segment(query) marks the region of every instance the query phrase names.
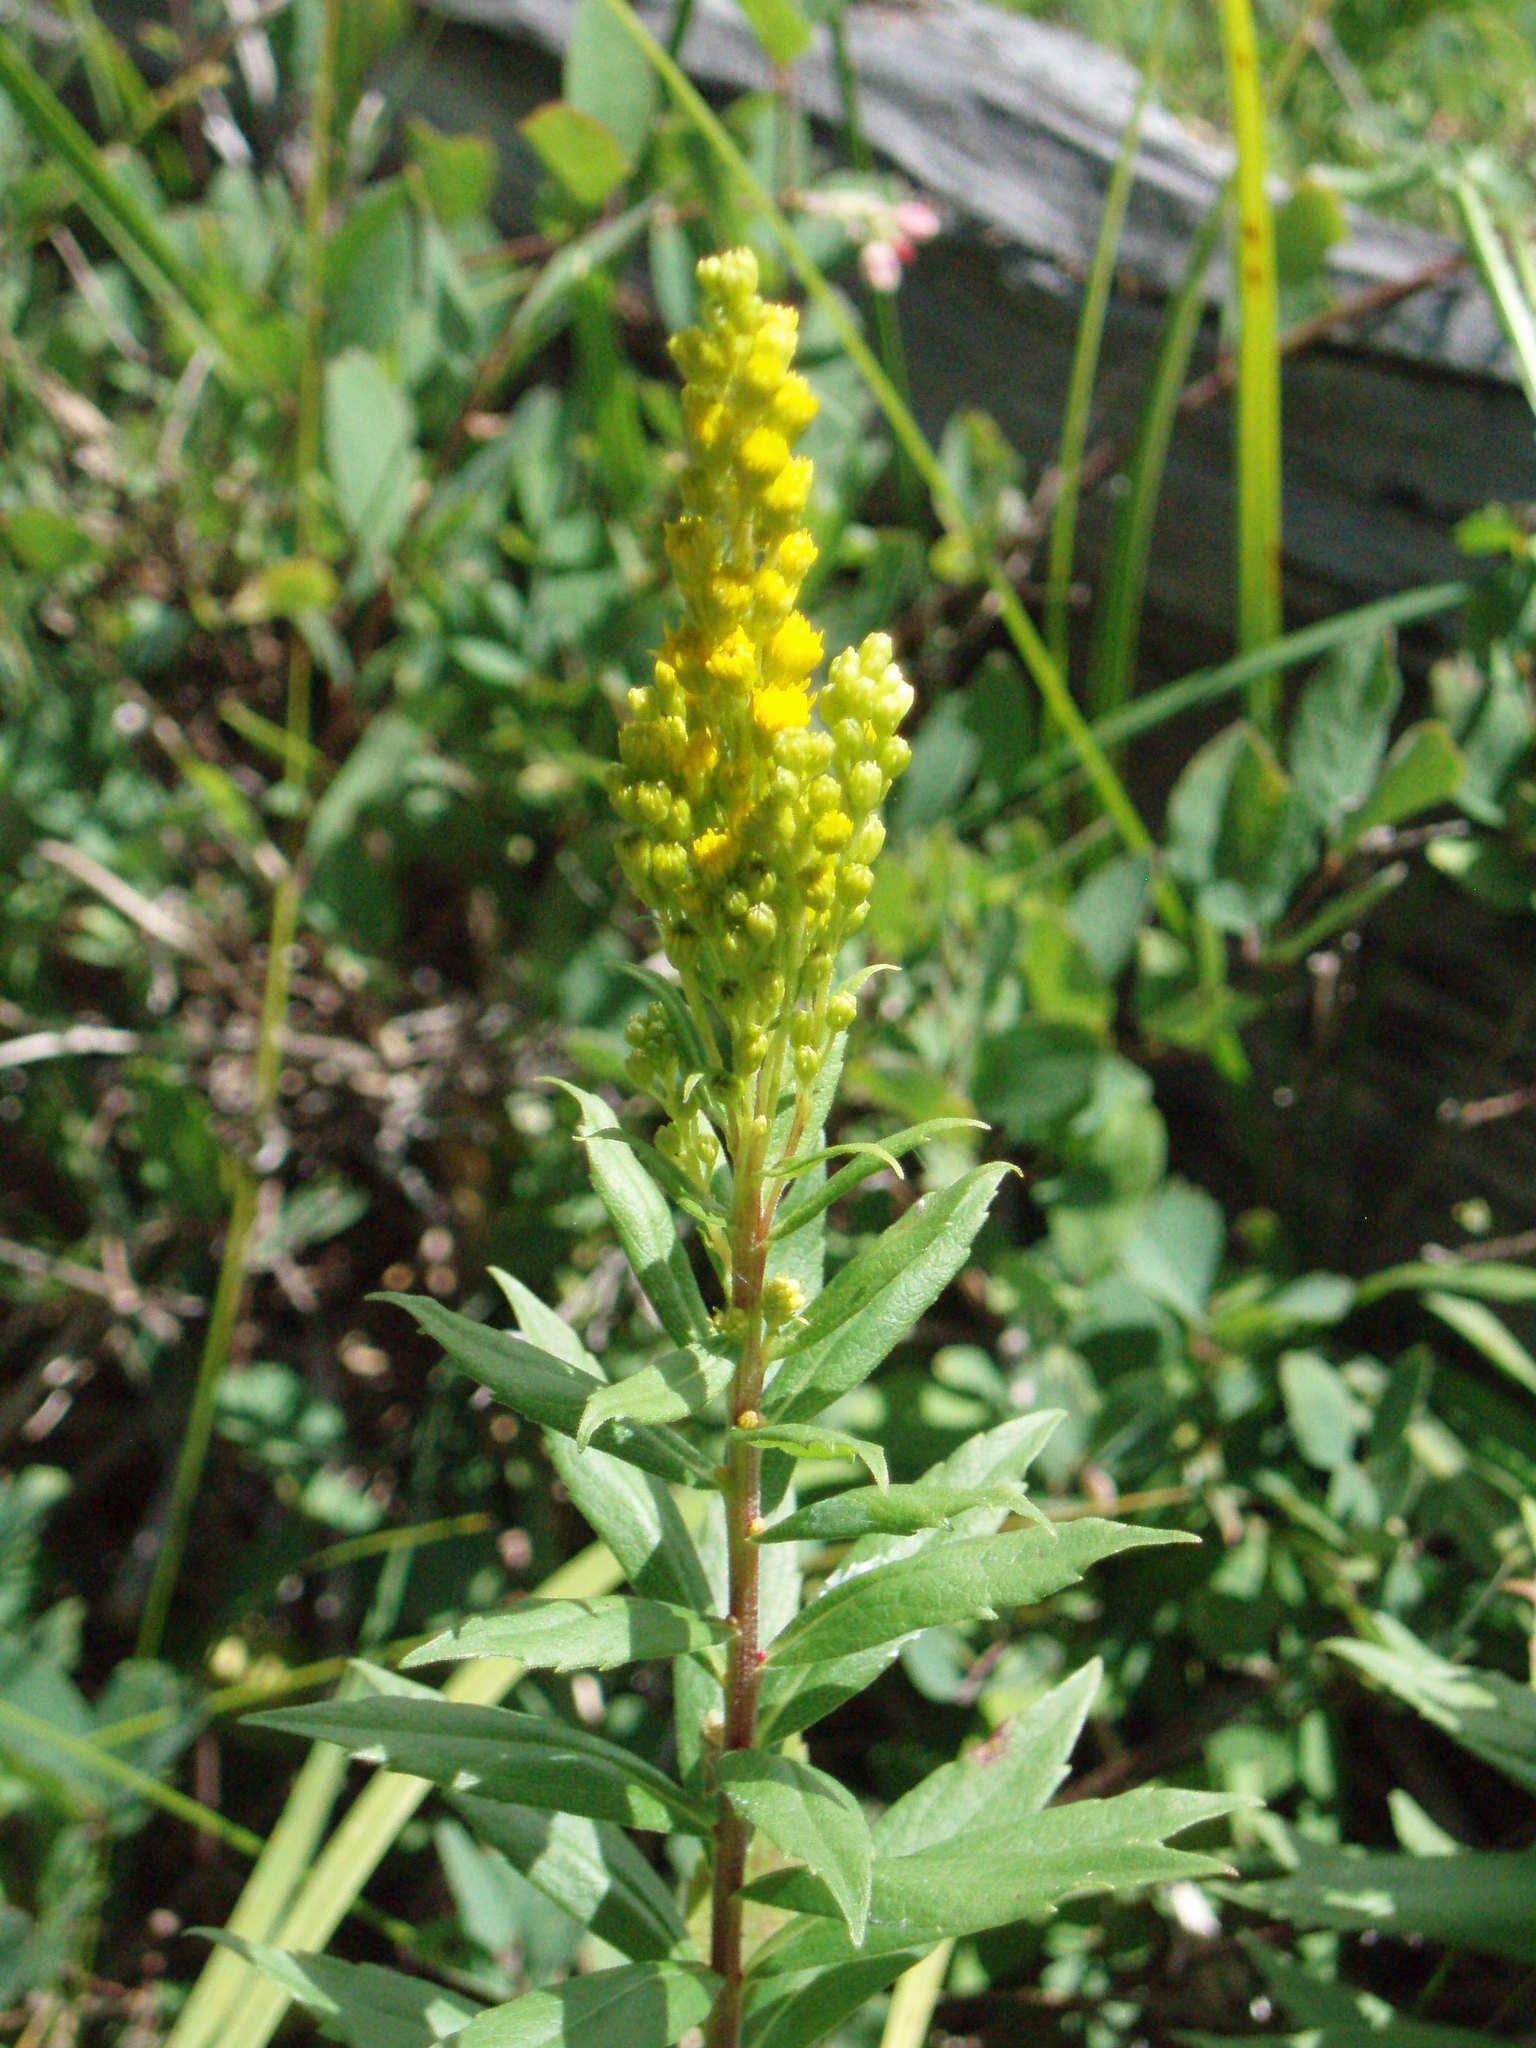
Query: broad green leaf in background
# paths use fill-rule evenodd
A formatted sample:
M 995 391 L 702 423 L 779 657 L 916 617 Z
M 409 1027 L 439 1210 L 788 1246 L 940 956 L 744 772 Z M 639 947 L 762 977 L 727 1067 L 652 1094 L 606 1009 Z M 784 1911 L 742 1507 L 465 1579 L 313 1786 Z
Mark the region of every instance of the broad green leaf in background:
M 518 1414 L 564 1436 L 575 1437 L 593 1390 L 593 1381 L 586 1371 L 510 1332 L 493 1330 L 443 1307 L 429 1297 L 386 1294 L 376 1296 L 405 1309 L 454 1362 Z M 707 1483 L 713 1476 L 707 1461 L 672 1431 L 616 1421 L 603 1432 L 613 1452 L 666 1478 L 692 1484 Z
M 856 1944 L 861 1941 L 869 1912 L 872 1848 L 869 1829 L 854 1795 L 834 1779 L 803 1762 L 757 1750 L 727 1750 L 720 1755 L 715 1766 L 716 1781 L 738 1816 L 763 1833 L 783 1854 L 801 1862 L 826 1885 Z
M 932 1303 L 965 1262 L 1001 1180 L 1014 1169 L 1004 1163 L 976 1168 L 939 1193 L 925 1196 L 871 1246 L 856 1256 L 811 1304 L 802 1326 L 767 1384 L 763 1412 L 772 1419 L 799 1420 L 815 1414 L 862 1382 Z
M 1465 772 L 1465 764 L 1447 726 L 1437 720 L 1425 720 L 1409 728 L 1394 745 L 1368 798 L 1350 819 L 1341 843 L 1341 850 L 1355 846 L 1369 831 L 1397 824 L 1449 801 L 1456 793 Z
M 1401 695 L 1401 677 L 1385 634 L 1371 633 L 1347 640 L 1332 652 L 1302 692 L 1291 727 L 1286 756 L 1299 798 L 1331 838 L 1366 799 L 1374 785 L 1388 744 L 1392 719 Z
M 403 532 L 409 511 L 411 490 L 417 471 L 414 410 L 404 389 L 372 353 L 353 347 L 327 362 L 324 375 L 323 432 L 326 465 L 339 515 L 359 554 L 366 558 L 386 553 Z
M 1321 1646 L 1374 1680 L 1512 1781 L 1536 1792 L 1536 1691 L 1499 1672 L 1454 1664 L 1440 1657 L 1388 1616 L 1377 1616 L 1374 1624 L 1384 1640 L 1332 1639 Z
M 658 1959 L 687 1948 L 688 1935 L 671 1890 L 637 1847 L 617 1827 L 577 1815 L 545 1811 L 457 1794 L 452 1802 L 478 1840 L 505 1857 L 520 1874 L 567 1913 L 633 1961 Z
M 1179 1532 L 1084 1519 L 1060 1528 L 1035 1527 L 994 1536 L 944 1539 L 911 1556 L 879 1565 L 845 1579 L 812 1601 L 770 1647 L 770 1664 L 783 1666 L 839 1657 L 945 1623 L 997 1618 L 1000 1612 L 1041 1600 L 1077 1580 L 1091 1565 L 1125 1550 L 1194 1541 Z
M 1536 1852 L 1465 1852 L 1450 1856 L 1423 1857 L 1316 1846 L 1291 1837 L 1296 1867 L 1283 1876 L 1232 1888 L 1231 1895 L 1250 1909 L 1306 1927 L 1426 1940 L 1506 1958 L 1527 1966 L 1536 1964 L 1536 1920 L 1530 1905 L 1536 1890 Z
M 571 107 L 599 121 L 614 140 L 628 165 L 635 165 L 648 137 L 658 98 L 655 74 L 629 38 L 615 35 L 611 18 L 599 0 L 577 0 L 566 46 L 563 71 L 564 100 Z
M 354 2048 L 422 2048 L 455 2037 L 483 2010 L 426 1979 L 415 1979 L 379 1965 L 350 1963 L 319 1954 L 299 1954 L 223 1932 L 212 1937 L 257 1967 L 318 2018 L 327 2033 Z
M 764 50 L 775 65 L 787 66 L 803 54 L 811 39 L 810 22 L 794 0 L 739 0 L 742 12 L 747 18 Z
M 619 1131 L 617 1118 L 602 1099 L 569 1083 L 560 1083 L 582 1112 L 575 1136 L 584 1144 L 591 1176 L 641 1284 L 665 1330 L 680 1347 L 695 1343 L 708 1345 L 713 1331 L 691 1266 L 664 1197 L 628 1146 L 604 1134 Z
M 646 1962 L 573 1977 L 555 1989 L 529 1992 L 510 2004 L 481 2014 L 458 2037 L 460 2048 L 620 2048 L 669 2048 L 708 2016 L 720 1980 L 701 1968 L 672 1962 Z
M 1277 1371 L 1288 1420 L 1303 1458 L 1320 1470 L 1331 1473 L 1347 1462 L 1370 1417 L 1336 1367 L 1318 1352 L 1294 1351 L 1283 1355 Z
M 592 114 L 559 100 L 542 105 L 518 122 L 519 130 L 546 170 L 579 206 L 591 212 L 597 209 L 624 180 L 630 167 L 624 151 L 603 122 Z
M 433 212 L 444 226 L 454 226 L 483 212 L 490 203 L 496 184 L 496 157 L 494 144 L 485 136 L 474 134 L 443 134 L 425 119 L 409 118 L 405 125 L 407 153 L 421 175 Z
M 725 1623 L 674 1604 L 609 1595 L 586 1601 L 531 1599 L 510 1610 L 470 1618 L 413 1650 L 404 1661 L 404 1668 L 482 1657 L 515 1657 L 532 1669 L 565 1671 L 610 1669 L 634 1662 L 675 1656 L 729 1641 L 732 1633 Z
M 462 1704 L 437 1697 L 384 1697 L 333 1701 L 254 1716 L 249 1723 L 307 1739 L 334 1742 L 359 1759 L 431 1781 L 446 1788 L 653 1830 L 708 1833 L 714 1821 L 708 1811 L 679 1785 L 617 1745 L 573 1725 L 500 1708 Z

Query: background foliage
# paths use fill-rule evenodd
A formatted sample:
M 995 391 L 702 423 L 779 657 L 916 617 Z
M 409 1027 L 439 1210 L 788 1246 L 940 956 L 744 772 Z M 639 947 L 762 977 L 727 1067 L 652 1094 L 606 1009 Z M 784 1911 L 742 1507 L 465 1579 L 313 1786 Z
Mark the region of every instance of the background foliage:
M 654 1330 L 579 1169 L 553 1072 L 614 1091 L 648 935 L 616 884 L 602 780 L 623 695 L 660 637 L 678 419 L 662 337 L 689 317 L 692 255 L 749 236 L 780 290 L 812 266 L 804 351 L 819 394 L 816 613 L 838 645 L 894 620 L 920 705 L 867 945 L 904 970 L 877 983 L 848 1065 L 844 1139 L 947 1114 L 987 1120 L 832 1211 L 838 1257 L 921 1190 L 984 1156 L 1018 1162 L 971 1264 L 886 1372 L 835 1419 L 885 1443 L 900 1481 L 1024 1408 L 1068 1413 L 1035 1471 L 1054 1514 L 1110 1504 L 1204 1540 L 1116 1565 L 1039 1616 L 922 1635 L 817 1754 L 883 1803 L 1093 1655 L 1105 1670 L 1068 1797 L 1160 1780 L 1259 1795 L 1239 1879 L 965 1941 L 882 2024 L 893 2045 L 938 2026 L 986 2042 L 1393 2031 L 1413 2044 L 1530 2033 L 1536 1423 L 1528 1189 L 1499 1173 L 1502 1120 L 1529 1113 L 1525 1014 L 1486 1017 L 1468 986 L 1421 1024 L 1429 1059 L 1454 1031 L 1461 1087 L 1441 1127 L 1405 1135 L 1385 1185 L 1372 1035 L 1423 935 L 1474 919 L 1488 949 L 1527 945 L 1536 885 L 1530 662 L 1536 603 L 1525 514 L 1493 508 L 1466 533 L 1469 590 L 1409 595 L 1400 615 L 1454 612 L 1454 646 L 1400 648 L 1379 615 L 1342 622 L 1323 657 L 1173 726 L 1180 772 L 1165 805 L 1113 728 L 1076 750 L 1036 705 L 1057 670 L 1001 576 L 1037 487 L 976 400 L 926 451 L 901 404 L 900 299 L 869 294 L 854 260 L 899 194 L 868 172 L 864 212 L 814 204 L 863 167 L 856 131 L 816 144 L 785 99 L 745 98 L 713 133 L 603 7 L 583 0 L 561 101 L 524 129 L 540 178 L 534 220 L 506 220 L 488 145 L 398 120 L 380 92 L 431 28 L 399 6 L 345 8 L 333 51 L 320 5 L 273 8 L 242 43 L 218 9 L 173 10 L 118 36 L 84 4 L 1 32 L 0 848 L 10 883 L 0 935 L 0 1286 L 7 1300 L 0 1420 L 0 2011 L 26 2042 L 254 2041 L 279 2023 L 227 1957 L 208 1968 L 187 1927 L 226 1921 L 265 1842 L 242 1931 L 295 1946 L 404 1963 L 471 1997 L 504 1997 L 588 1961 L 598 1940 L 445 1811 L 374 1786 L 343 1813 L 344 1767 L 322 1749 L 304 1767 L 236 1712 L 331 1686 L 355 1650 L 386 1663 L 457 1614 L 569 1572 L 597 1591 L 578 1520 L 530 1433 L 471 1400 L 375 1291 L 413 1289 L 491 1319 L 493 1264 L 551 1298 L 616 1376 L 652 1353 Z M 1515 8 L 1261 9 L 1260 56 L 1271 75 L 1299 47 L 1274 155 L 1292 175 L 1326 155 L 1372 189 L 1466 233 L 1536 393 L 1526 190 L 1530 49 Z M 536 1700 L 665 1757 L 671 1714 L 660 1676 L 543 1679 Z M 1217 11 L 1172 8 L 1164 73 L 1190 110 L 1223 114 Z M 1108 576 L 1067 642 L 1091 714 L 1124 712 L 1086 678 L 1091 640 L 1136 634 L 1135 576 Z M 1425 1212 L 1427 1166 L 1450 1144 L 1466 1181 L 1449 1213 Z M 1151 10 L 1081 10 L 1081 24 L 1144 50 Z M 775 54 L 792 56 L 801 18 L 788 4 L 748 10 Z M 741 163 L 791 215 L 791 261 Z M 1181 699 L 1137 697 L 1148 730 Z

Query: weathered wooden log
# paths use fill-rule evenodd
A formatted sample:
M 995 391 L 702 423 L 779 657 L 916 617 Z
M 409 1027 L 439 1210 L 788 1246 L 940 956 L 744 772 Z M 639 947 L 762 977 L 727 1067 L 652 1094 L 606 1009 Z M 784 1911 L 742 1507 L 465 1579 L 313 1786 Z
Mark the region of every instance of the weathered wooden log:
M 1081 290 L 1137 77 L 1133 66 L 1074 35 L 970 0 L 931 0 L 917 8 L 852 5 L 845 16 L 865 135 L 878 156 L 943 204 L 950 232 L 921 255 L 899 298 L 918 410 L 931 432 L 962 405 L 991 411 L 1038 475 L 1055 453 Z M 1285 615 L 1292 626 L 1458 569 L 1451 528 L 1463 513 L 1492 499 L 1536 496 L 1536 443 L 1489 304 L 1469 269 L 1443 274 L 1455 246 L 1435 234 L 1353 213 L 1349 237 L 1328 254 L 1328 286 L 1338 301 L 1428 276 L 1424 288 L 1347 324 L 1285 366 Z M 1101 375 L 1097 428 L 1112 433 L 1133 423 L 1168 293 L 1230 170 L 1230 154 L 1153 104 L 1145 119 Z M 1150 577 L 1147 671 L 1183 670 L 1230 650 L 1233 597 L 1230 406 L 1225 399 L 1184 420 L 1174 439 Z M 559 85 L 554 66 L 532 55 L 562 48 L 574 0 L 428 0 L 450 22 L 420 88 L 459 125 L 487 118 L 499 130 Z M 692 77 L 716 92 L 769 85 L 773 74 L 733 0 L 697 0 L 682 54 Z M 821 31 L 790 77 L 797 100 L 815 119 L 837 123 L 841 105 L 826 33 Z M 1090 579 L 1104 541 L 1107 493 L 1087 506 L 1083 564 Z M 1226 264 L 1214 263 L 1206 285 L 1213 309 L 1227 292 Z M 671 7 L 642 6 L 650 25 L 663 29 Z

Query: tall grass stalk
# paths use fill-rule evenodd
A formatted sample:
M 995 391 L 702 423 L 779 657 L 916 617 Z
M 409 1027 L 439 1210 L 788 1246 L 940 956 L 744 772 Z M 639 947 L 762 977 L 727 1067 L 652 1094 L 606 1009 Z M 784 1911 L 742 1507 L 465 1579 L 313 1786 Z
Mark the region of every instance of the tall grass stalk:
M 1082 464 L 1088 436 L 1092 401 L 1124 222 L 1133 182 L 1141 128 L 1160 69 L 1173 11 L 1173 0 L 1161 0 L 1132 109 L 1123 132 L 1107 195 L 1075 338 L 1058 463 L 1058 485 L 1050 529 L 1046 600 L 1046 640 L 1054 663 L 1062 676 L 1070 676 L 1070 598 L 1080 502 Z
M 1265 110 L 1250 0 L 1218 0 L 1235 145 L 1238 221 L 1236 273 L 1240 324 L 1236 400 L 1236 477 L 1238 508 L 1238 639 L 1245 652 L 1276 638 L 1281 629 L 1281 420 L 1278 297 L 1273 217 L 1266 186 Z M 1262 730 L 1272 728 L 1278 703 L 1271 678 L 1256 683 L 1250 698 L 1250 714 Z

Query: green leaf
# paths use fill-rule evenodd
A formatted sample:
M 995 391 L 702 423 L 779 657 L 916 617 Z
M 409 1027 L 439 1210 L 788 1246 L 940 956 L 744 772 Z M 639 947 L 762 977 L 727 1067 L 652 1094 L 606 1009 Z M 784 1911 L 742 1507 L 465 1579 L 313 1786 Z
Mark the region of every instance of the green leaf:
M 727 1390 L 734 1376 L 734 1362 L 720 1354 L 691 1348 L 675 1351 L 592 1393 L 585 1404 L 577 1431 L 578 1445 L 584 1449 L 598 1429 L 612 1422 L 649 1424 L 668 1423 L 701 1415 Z
M 869 1829 L 857 1801 L 844 1786 L 808 1764 L 756 1750 L 726 1750 L 719 1756 L 715 1769 L 716 1781 L 737 1816 L 762 1832 L 782 1853 L 803 1863 L 826 1885 L 856 1944 L 862 1940 L 870 1903 L 872 1848 Z
M 732 1632 L 725 1623 L 670 1603 L 607 1594 L 590 1600 L 529 1599 L 510 1611 L 468 1618 L 451 1630 L 414 1649 L 404 1660 L 404 1668 L 472 1658 L 511 1657 L 530 1667 L 559 1671 L 600 1670 L 702 1650 L 730 1640 Z
M 1347 1462 L 1370 1417 L 1336 1368 L 1317 1352 L 1289 1352 L 1280 1360 L 1279 1379 L 1289 1422 L 1302 1456 L 1317 1469 L 1333 1473 Z
M 561 101 L 551 101 L 537 108 L 518 123 L 519 130 L 545 168 L 579 207 L 594 212 L 626 178 L 630 166 L 624 151 L 603 122 L 591 114 Z
M 637 162 L 647 138 L 657 99 L 655 76 L 644 56 L 627 36 L 615 33 L 613 21 L 602 0 L 577 0 L 566 46 L 562 82 L 565 101 L 572 107 L 597 119 L 613 137 L 629 166 Z
M 1342 202 L 1333 188 L 1316 176 L 1305 175 L 1298 180 L 1283 206 L 1276 212 L 1274 223 L 1277 269 L 1282 285 L 1292 287 L 1322 280 L 1328 250 L 1347 235 L 1348 225 Z
M 1120 1264 L 1144 1291 L 1191 1323 L 1201 1322 L 1220 1265 L 1225 1237 L 1225 1222 L 1220 1205 L 1206 1191 L 1172 1178 L 1157 1190 L 1120 1254 Z
M 0 528 L 10 549 L 22 567 L 41 574 L 56 575 L 88 558 L 93 550 L 89 535 L 74 521 L 50 507 L 38 504 L 11 507 L 0 519 Z
M 1097 1034 L 1079 1024 L 1027 1017 L 1017 1025 L 982 1039 L 973 1080 L 977 1107 L 1019 1143 L 1037 1142 L 1056 1133 L 1089 1102 L 1104 1053 Z
M 952 1539 L 932 1544 L 915 1555 L 876 1565 L 836 1584 L 810 1603 L 770 1647 L 770 1666 L 811 1663 L 897 1640 L 928 1627 L 979 1619 L 996 1619 L 1001 1611 L 1032 1604 L 1077 1581 L 1090 1565 L 1125 1550 L 1192 1541 L 1180 1532 L 1083 1519 L 1057 1529 L 1037 1527 L 997 1535 Z
M 1381 1270 L 1359 1283 L 1357 1299 L 1360 1307 L 1398 1291 L 1434 1292 L 1512 1304 L 1536 1302 L 1536 1266 L 1525 1266 L 1501 1260 L 1457 1262 L 1410 1262 Z
M 411 1314 L 425 1334 L 439 1344 L 452 1361 L 515 1412 L 549 1430 L 574 1438 L 594 1387 L 587 1372 L 509 1332 L 496 1331 L 445 1308 L 428 1297 L 381 1293 L 371 1298 L 391 1301 Z M 705 1458 L 672 1431 L 615 1421 L 605 1429 L 602 1447 L 667 1479 L 695 1485 L 713 1483 L 713 1469 Z
M 680 1346 L 698 1343 L 708 1347 L 713 1332 L 686 1250 L 678 1236 L 664 1198 L 629 1147 L 603 1135 L 620 1130 L 616 1116 L 601 1099 L 567 1082 L 559 1083 L 583 1112 L 575 1135 L 585 1146 L 591 1176 L 638 1278 L 667 1334 Z
M 1429 1292 L 1423 1298 L 1425 1308 L 1453 1330 L 1501 1372 L 1529 1392 L 1536 1392 L 1536 1360 L 1505 1322 L 1480 1301 L 1449 1293 Z
M 497 169 L 495 147 L 487 136 L 475 134 L 446 135 L 421 118 L 408 118 L 405 124 L 407 154 L 420 173 L 433 214 L 446 226 L 453 226 L 484 212 L 494 194 Z
M 958 1759 L 935 1770 L 882 1815 L 874 1828 L 875 1849 L 881 1859 L 910 1855 L 969 1830 L 1042 1810 L 1063 1782 L 1084 1721 L 1102 1682 L 1103 1666 L 1096 1659 L 1036 1701 Z
M 505 2006 L 481 2014 L 458 2038 L 461 2048 L 617 2048 L 670 2048 L 682 2035 L 707 2020 L 720 1980 L 700 1967 L 652 1961 L 574 1977 L 554 1989 L 529 1992 Z
M 1513 1782 L 1536 1792 L 1536 1692 L 1502 1673 L 1454 1664 L 1436 1655 L 1399 1624 L 1377 1616 L 1376 1623 L 1389 1637 L 1381 1643 L 1334 1638 L 1321 1646 L 1376 1681 Z
M 1346 1849 L 1318 1847 L 1295 1837 L 1289 1839 L 1296 1866 L 1285 1876 L 1232 1888 L 1230 1895 L 1249 1909 L 1286 1920 L 1297 1926 L 1374 1933 L 1377 1937 L 1418 1938 L 1507 1959 L 1528 1966 L 1536 1963 L 1536 1921 L 1530 1909 L 1536 1890 L 1536 1852 L 1464 1852 L 1449 1856 L 1421 1857 L 1388 1853 L 1362 1854 Z
M 813 2048 L 832 2039 L 841 2022 L 860 2012 L 869 2000 L 887 1987 L 921 1956 L 920 1948 L 908 1953 L 898 1950 L 874 1957 L 860 1957 L 817 1972 L 809 1982 L 795 1984 L 786 1993 L 781 1980 L 771 1979 L 761 1984 L 749 1983 L 747 2009 L 743 2031 L 744 2048 Z
M 1290 733 L 1288 760 L 1298 797 L 1330 837 L 1366 799 L 1378 776 L 1401 691 L 1401 678 L 1384 634 L 1359 635 L 1335 649 L 1302 693 Z
M 923 1482 L 887 1487 L 858 1487 L 817 1500 L 765 1528 L 755 1539 L 759 1544 L 797 1541 L 850 1542 L 871 1534 L 899 1535 L 951 1526 L 956 1519 L 982 1507 L 1039 1519 L 1039 1511 L 1019 1487 L 1002 1483 L 979 1487 L 951 1487 Z
M 740 0 L 741 8 L 764 50 L 775 65 L 787 66 L 803 54 L 810 42 L 811 30 L 809 21 L 793 0 Z
M 298 621 L 307 613 L 328 609 L 338 598 L 339 587 L 334 573 L 326 562 L 310 557 L 293 557 L 271 564 L 242 585 L 227 605 L 227 616 L 236 623 L 253 624 L 275 619 Z M 422 738 L 420 727 L 406 725 L 419 750 Z
M 428 1980 L 414 1979 L 378 1965 L 349 1963 L 321 1954 L 298 1954 L 222 1931 L 195 1930 L 241 1956 L 283 1988 L 298 2003 L 318 2017 L 327 2033 L 355 2048 L 423 2048 L 458 2035 L 483 2010 Z
M 404 530 L 416 471 L 415 418 L 411 402 L 398 379 L 388 374 L 374 355 L 354 347 L 331 359 L 324 368 L 323 431 L 326 465 L 340 517 L 360 555 L 367 557 L 386 553 Z
M 357 1758 L 458 1791 L 659 1831 L 709 1832 L 714 1822 L 708 1810 L 674 1781 L 622 1748 L 571 1724 L 500 1708 L 463 1704 L 434 1695 L 343 1699 L 252 1716 L 247 1724 L 338 1745 Z
M 839 1146 L 797 1157 L 789 1171 L 779 1170 L 779 1178 L 799 1177 L 834 1157 L 853 1150 L 858 1155 L 834 1176 L 807 1193 L 802 1200 L 785 1200 L 769 1240 L 777 1243 L 805 1226 L 882 1166 L 892 1166 L 900 1175 L 899 1156 L 936 1138 L 967 1129 L 986 1129 L 982 1120 L 962 1117 L 938 1117 L 903 1129 L 877 1145 Z
M 604 1540 L 638 1594 L 706 1614 L 714 1605 L 710 1585 L 696 1546 L 666 1486 L 655 1477 L 592 1447 L 583 1453 L 567 1438 L 548 1438 L 550 1458 L 576 1509 Z
M 882 1493 L 890 1483 L 884 1451 L 878 1443 L 824 1425 L 769 1424 L 748 1428 L 733 1427 L 730 1432 L 732 1440 L 753 1444 L 762 1449 L 779 1450 L 794 1458 L 843 1460 L 863 1463 Z
M 1244 1943 L 1249 1956 L 1261 1972 L 1271 1994 L 1304 2034 L 1305 2048 L 1488 2048 L 1488 2032 L 1414 2020 L 1404 2012 L 1386 2006 L 1379 1994 L 1318 1977 L 1314 1969 L 1281 1957 L 1259 1942 Z M 1217 2048 L 1211 2036 L 1192 2037 L 1192 2048 Z M 1254 2038 L 1249 2034 L 1241 2038 L 1247 2048 Z
M 939 1193 L 925 1196 L 879 1239 L 854 1258 L 810 1305 L 802 1327 L 768 1384 L 763 1410 L 771 1419 L 796 1420 L 812 1416 L 862 1382 L 940 1294 L 964 1263 L 1000 1182 L 1014 1168 L 1002 1163 L 975 1168 Z
M 549 1899 L 632 1961 L 660 1959 L 688 1946 L 688 1933 L 671 1892 L 644 1856 L 617 1827 L 577 1815 L 543 1812 L 530 1808 L 458 1795 L 452 1802 L 479 1841 L 496 1851 Z
M 1147 1788 L 1106 1800 L 1081 1800 L 995 1825 L 973 1826 L 927 1849 L 894 1858 L 877 1854 L 873 1867 L 871 1912 L 864 1945 L 870 1954 L 1049 1916 L 1067 1899 L 1219 1874 L 1227 1867 L 1219 1856 L 1167 1847 L 1167 1838 L 1230 1813 L 1244 1801 L 1220 1794 Z M 759 1952 L 753 1971 L 776 1974 L 830 1966 L 848 1954 L 848 1937 L 842 1928 L 804 1925 L 790 1927 Z M 829 1916 L 833 1904 L 822 1886 L 805 1872 L 783 1870 L 744 1887 L 744 1896 L 781 1909 Z
M 1456 794 L 1465 773 L 1465 762 L 1447 726 L 1439 720 L 1426 720 L 1408 728 L 1390 752 L 1371 794 L 1350 820 L 1340 844 L 1340 852 L 1353 847 L 1370 831 L 1397 824 L 1447 802 Z

